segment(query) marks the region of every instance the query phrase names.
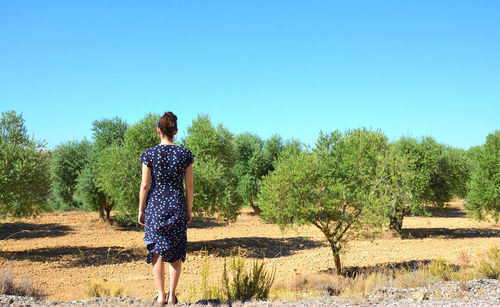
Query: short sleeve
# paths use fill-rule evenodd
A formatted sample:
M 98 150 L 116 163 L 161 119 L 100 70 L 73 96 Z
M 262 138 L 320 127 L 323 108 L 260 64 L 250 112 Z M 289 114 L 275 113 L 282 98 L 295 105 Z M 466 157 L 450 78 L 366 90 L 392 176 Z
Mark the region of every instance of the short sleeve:
M 190 150 L 186 149 L 185 166 L 185 168 L 189 167 L 194 161 L 194 158 L 195 156 Z
M 140 157 L 141 162 L 150 168 L 151 168 L 151 161 L 150 154 L 147 149 L 146 151 L 144 151 Z

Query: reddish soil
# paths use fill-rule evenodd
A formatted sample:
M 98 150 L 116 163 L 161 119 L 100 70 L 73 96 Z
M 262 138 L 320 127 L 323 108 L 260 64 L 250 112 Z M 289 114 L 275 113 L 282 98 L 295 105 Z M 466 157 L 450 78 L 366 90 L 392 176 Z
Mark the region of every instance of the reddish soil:
M 0 220 L 0 266 L 12 268 L 17 277 L 29 275 L 48 292 L 50 299 L 70 300 L 83 298 L 87 282 L 92 279 L 117 282 L 124 286 L 129 295 L 145 299 L 154 297 L 156 293 L 151 272 L 151 266 L 144 262 L 146 251 L 144 246 L 142 230 L 108 225 L 99 222 L 98 214 L 90 212 L 57 212 L 44 214 L 34 219 Z M 298 274 L 304 275 L 325 271 L 334 267 L 331 251 L 324 241 L 321 232 L 312 226 L 282 232 L 277 226 L 264 223 L 248 209 L 244 209 L 237 222 L 229 225 L 220 224 L 214 219 L 196 220 L 188 230 L 188 253 L 179 287 L 179 298 L 186 297 L 190 287 L 198 286 L 204 257 L 204 248 L 208 250 L 211 275 L 217 278 L 221 276 L 224 260 L 237 246 L 249 258 L 260 258 L 265 254 L 267 266 L 277 268 L 276 282 L 285 283 Z M 384 234 L 375 240 L 359 239 L 352 242 L 341 256 L 343 266 L 372 266 L 383 263 L 407 262 L 413 260 L 429 260 L 443 257 L 453 263 L 459 264 L 465 256 L 474 259 L 494 245 L 500 246 L 500 226 L 490 222 L 477 222 L 467 218 L 463 212 L 463 203 L 452 203 L 445 217 L 407 217 L 404 222 L 405 234 L 403 239 Z

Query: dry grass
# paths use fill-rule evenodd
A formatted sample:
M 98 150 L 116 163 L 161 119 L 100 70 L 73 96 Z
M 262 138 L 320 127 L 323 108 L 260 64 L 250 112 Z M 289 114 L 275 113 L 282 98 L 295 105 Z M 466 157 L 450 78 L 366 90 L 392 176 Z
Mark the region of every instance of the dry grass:
M 383 270 L 358 274 L 353 277 L 347 277 L 340 275 L 324 273 L 313 274 L 306 276 L 299 275 L 289 283 L 280 283 L 274 290 L 275 299 L 285 300 L 294 299 L 306 296 L 311 293 L 315 293 L 318 295 L 330 295 L 352 297 L 362 295 L 368 292 L 375 291 L 382 287 L 409 288 L 427 287 L 436 282 L 453 280 L 461 282 L 461 290 L 467 291 L 465 281 L 472 280 L 478 278 L 494 278 L 498 279 L 500 276 L 500 250 L 494 245 L 488 253 L 484 254 L 477 264 L 470 266 L 470 257 L 463 256 L 464 265 L 460 266 L 449 263 L 447 260 L 441 257 L 415 270 L 406 269 L 390 270 Z
M 29 276 L 23 276 L 18 283 L 15 280 L 14 275 L 11 269 L 3 267 L 0 267 L 0 294 L 5 295 L 9 295 L 26 296 L 33 297 L 37 299 L 42 299 L 47 296 L 47 295 L 40 286 L 34 284 L 32 278 Z
M 86 298 L 117 296 L 121 296 L 122 297 L 127 296 L 127 293 L 123 287 L 119 283 L 113 282 L 109 282 L 105 280 L 92 280 L 88 282 L 88 283 L 84 291 L 84 294 Z

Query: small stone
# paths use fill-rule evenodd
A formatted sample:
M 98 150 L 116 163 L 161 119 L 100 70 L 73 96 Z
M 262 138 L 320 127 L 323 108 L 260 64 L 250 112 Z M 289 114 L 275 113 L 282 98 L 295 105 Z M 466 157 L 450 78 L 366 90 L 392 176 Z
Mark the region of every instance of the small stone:
M 428 298 L 426 293 L 422 290 L 419 290 L 414 293 L 413 293 L 411 297 L 414 299 L 419 300 L 426 300 Z

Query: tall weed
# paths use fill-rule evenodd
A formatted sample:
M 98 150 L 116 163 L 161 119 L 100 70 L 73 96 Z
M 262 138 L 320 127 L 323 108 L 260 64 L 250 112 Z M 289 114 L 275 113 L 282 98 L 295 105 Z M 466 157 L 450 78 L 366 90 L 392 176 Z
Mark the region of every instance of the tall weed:
M 273 283 L 275 278 L 275 270 L 269 271 L 265 268 L 264 261 L 254 261 L 250 268 L 247 269 L 246 258 L 241 255 L 241 251 L 239 249 L 236 255 L 230 255 L 229 266 L 226 259 L 224 263 L 223 273 L 218 283 L 212 283 L 210 279 L 210 266 L 208 260 L 208 254 L 205 250 L 205 259 L 200 273 L 201 277 L 201 284 L 198 295 L 196 295 L 197 288 L 191 286 L 189 296 L 191 298 L 198 297 L 204 300 L 216 300 L 220 302 L 229 302 L 237 300 L 248 300 L 253 299 L 264 300 L 268 298 Z
M 245 259 L 241 255 L 240 249 L 238 250 L 238 254 L 230 258 L 230 273 L 228 273 L 226 261 L 225 260 L 222 281 L 222 289 L 221 293 L 225 302 L 226 301 L 244 300 L 253 299 L 264 300 L 268 298 L 270 290 L 275 278 L 275 270 L 269 272 L 264 269 L 264 262 L 259 262 L 255 260 L 250 270 L 246 269 Z
M 23 276 L 18 283 L 15 282 L 14 275 L 11 269 L 8 269 L 4 267 L 0 267 L 0 295 L 7 295 L 26 296 L 33 297 L 37 299 L 42 299 L 48 295 L 41 287 L 34 284 L 32 278 L 28 276 Z

